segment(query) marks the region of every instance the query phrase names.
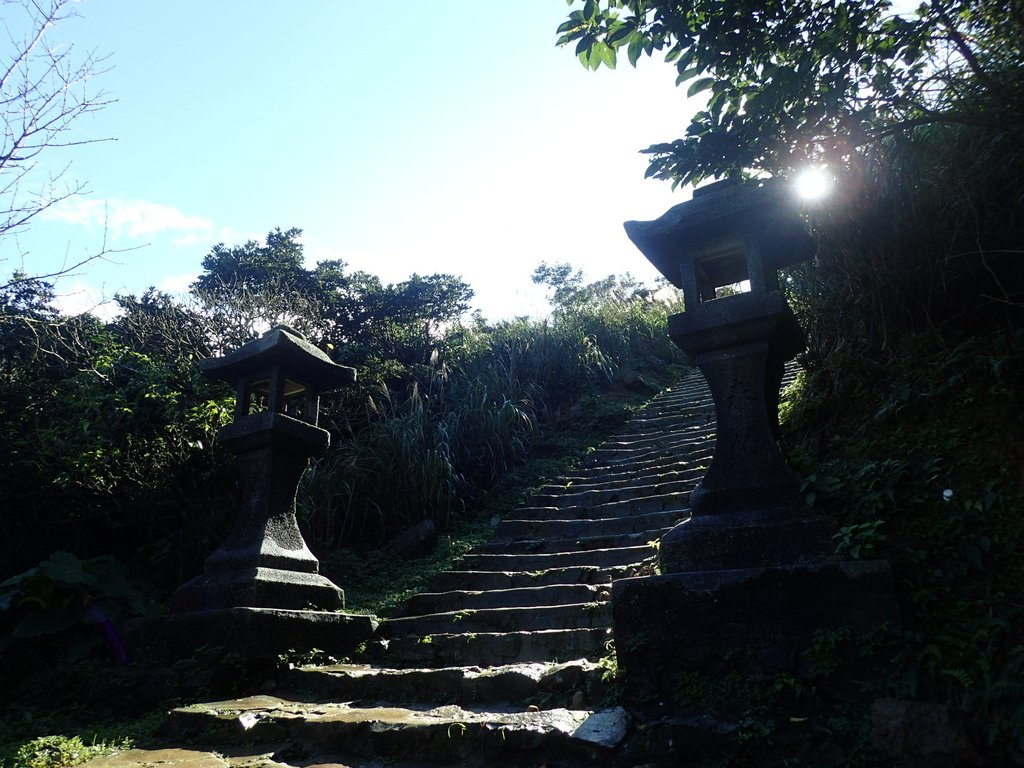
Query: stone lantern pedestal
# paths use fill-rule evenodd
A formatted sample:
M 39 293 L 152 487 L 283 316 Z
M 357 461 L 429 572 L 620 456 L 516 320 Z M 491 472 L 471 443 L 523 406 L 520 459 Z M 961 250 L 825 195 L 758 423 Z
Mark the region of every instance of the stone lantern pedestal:
M 171 597 L 171 614 L 133 627 L 132 646 L 166 657 L 183 657 L 202 645 L 223 647 L 249 659 L 317 648 L 341 656 L 372 635 L 377 625 L 372 617 L 343 614 L 344 592 L 319 572 L 319 563 L 305 543 L 295 517 L 296 486 L 311 457 L 328 448 L 331 435 L 317 426 L 319 395 L 355 380 L 355 369 L 337 365 L 292 330 L 280 326 L 225 357 L 200 361 L 205 374 L 237 385 L 235 421 L 221 429 L 218 440 L 236 456 L 243 501 L 227 539 L 207 559 L 203 573 L 180 587 Z
M 790 669 L 817 630 L 844 627 L 866 630 L 899 620 L 887 563 L 840 563 L 833 557 L 832 522 L 806 507 L 799 494 L 801 480 L 787 465 L 778 447 L 778 398 L 785 364 L 804 349 L 805 337 L 779 288 L 778 269 L 811 258 L 815 249 L 784 186 L 769 182 L 720 182 L 696 191 L 693 200 L 672 208 L 657 221 L 625 223 L 627 234 L 650 261 L 684 293 L 685 312 L 669 317 L 669 335 L 705 375 L 714 400 L 717 424 L 714 457 L 705 475 L 690 496 L 690 516 L 662 537 L 659 546 L 660 576 L 619 580 L 613 584 L 613 609 L 618 663 L 633 683 L 666 695 L 680 672 L 713 666 L 729 655 L 758 676 Z M 748 290 L 740 293 L 720 289 L 736 284 Z

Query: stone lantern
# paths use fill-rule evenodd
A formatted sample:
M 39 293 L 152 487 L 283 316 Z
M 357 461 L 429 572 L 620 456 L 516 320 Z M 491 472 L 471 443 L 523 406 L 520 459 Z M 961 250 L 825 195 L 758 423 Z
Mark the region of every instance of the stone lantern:
M 233 384 L 237 390 L 235 421 L 219 430 L 218 440 L 236 456 L 243 499 L 226 540 L 206 560 L 204 573 L 181 586 L 171 597 L 171 614 L 135 626 L 135 646 L 163 656 L 181 657 L 201 645 L 222 646 L 249 659 L 315 647 L 341 655 L 372 635 L 377 623 L 369 616 L 350 616 L 339 612 L 344 606 L 344 592 L 319 573 L 319 564 L 302 537 L 294 514 L 297 485 L 310 458 L 329 447 L 330 433 L 317 426 L 319 395 L 355 381 L 355 369 L 336 364 L 294 330 L 280 326 L 226 356 L 199 361 L 204 375 Z
M 825 520 L 807 515 L 799 494 L 800 480 L 787 466 L 778 448 L 778 399 L 784 364 L 804 349 L 805 337 L 779 289 L 778 270 L 814 256 L 814 242 L 804 228 L 787 189 L 779 183 L 723 181 L 695 190 L 693 200 L 676 206 L 652 222 L 626 222 L 626 233 L 642 252 L 684 294 L 685 312 L 669 317 L 669 335 L 703 372 L 715 401 L 717 432 L 714 457 L 705 475 L 690 497 L 691 518 L 662 538 L 660 554 L 663 573 L 713 565 L 725 568 L 791 562 L 827 548 L 831 532 Z M 738 283 L 750 289 L 718 298 L 718 289 Z
M 242 491 L 242 507 L 226 540 L 206 561 L 204 574 L 181 587 L 171 599 L 174 610 L 196 610 L 237 606 L 297 609 L 311 607 L 332 610 L 344 607 L 343 591 L 318 573 L 319 564 L 303 540 L 295 518 L 296 487 L 310 457 L 328 448 L 331 435 L 317 426 L 319 395 L 355 381 L 355 369 L 335 364 L 321 351 L 287 328 L 280 326 L 226 356 L 200 361 L 203 374 L 236 386 L 235 422 L 222 428 L 217 437 L 236 457 Z
M 810 258 L 815 251 L 787 188 L 779 183 L 725 181 L 695 191 L 693 200 L 674 207 L 656 221 L 625 223 L 626 232 L 635 245 L 684 294 L 685 311 L 669 318 L 669 335 L 704 373 L 714 400 L 717 424 L 714 459 L 690 498 L 690 515 L 663 536 L 659 545 L 660 575 L 614 580 L 612 591 L 614 631 L 619 668 L 626 672 L 629 696 L 672 696 L 681 672 L 734 670 L 755 680 L 806 666 L 806 654 L 817 631 L 844 627 L 860 632 L 899 622 L 890 569 L 886 562 L 840 562 L 834 555 L 832 522 L 804 505 L 799 493 L 800 478 L 788 468 L 778 447 L 778 399 L 784 364 L 804 348 L 805 338 L 779 287 L 778 269 Z M 749 288 L 743 293 L 719 289 L 737 284 Z

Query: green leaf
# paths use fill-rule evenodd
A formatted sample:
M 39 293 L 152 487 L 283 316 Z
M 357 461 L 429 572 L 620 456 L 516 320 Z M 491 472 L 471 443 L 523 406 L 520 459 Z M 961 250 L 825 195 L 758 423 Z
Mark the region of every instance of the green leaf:
M 93 576 L 85 571 L 83 567 L 83 561 L 71 553 L 59 551 L 51 554 L 49 559 L 40 564 L 40 574 L 45 576 L 55 581 L 73 585 L 91 585 L 95 580 Z
M 643 49 L 644 41 L 639 33 L 635 33 L 628 44 L 627 53 L 628 59 L 631 65 L 635 68 Z
M 714 77 L 703 77 L 692 83 L 688 89 L 686 95 L 689 98 L 703 91 L 710 89 L 716 81 Z
M 15 638 L 33 638 L 62 632 L 75 625 L 80 621 L 80 615 L 73 611 L 52 609 L 54 610 L 34 610 L 26 616 L 16 625 L 11 634 Z
M 675 82 L 676 86 L 678 86 L 684 82 L 698 75 L 701 71 L 699 67 L 690 67 L 680 71 Z
M 620 21 L 616 21 L 608 28 L 607 39 L 608 44 L 614 47 L 618 47 L 627 38 L 631 39 L 635 32 L 633 27 Z
M 615 69 L 617 62 L 616 50 L 612 47 L 604 43 L 600 43 L 598 49 L 600 56 L 600 61 L 606 65 L 610 69 Z
M 588 21 L 592 21 L 597 11 L 598 7 L 596 0 L 586 0 L 583 11 L 584 18 Z

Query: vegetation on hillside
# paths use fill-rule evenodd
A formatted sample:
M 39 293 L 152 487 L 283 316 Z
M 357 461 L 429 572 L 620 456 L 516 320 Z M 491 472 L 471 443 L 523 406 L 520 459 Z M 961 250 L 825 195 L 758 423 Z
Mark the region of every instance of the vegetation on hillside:
M 888 558 L 894 566 L 904 626 L 873 658 L 874 673 L 860 676 L 866 701 L 882 696 L 949 706 L 954 729 L 963 728 L 969 747 L 957 759 L 1003 765 L 1024 762 L 1024 566 L 1018 554 L 1024 541 L 1024 456 L 1019 446 L 1024 420 L 1018 400 L 1024 384 L 1024 154 L 1022 150 L 1024 5 L 986 0 L 928 0 L 909 10 L 884 0 L 748 2 L 744 0 L 576 0 L 558 34 L 588 68 L 614 67 L 620 51 L 632 62 L 661 53 L 679 72 L 677 83 L 709 98 L 681 137 L 650 146 L 648 175 L 682 185 L 713 177 L 793 176 L 811 165 L 825 166 L 836 182 L 831 198 L 808 209 L 808 223 L 819 241 L 816 259 L 785 274 L 787 296 L 809 334 L 803 373 L 788 399 L 784 436 L 806 481 L 805 499 L 838 519 L 837 550 L 847 558 Z M 851 748 L 836 764 L 890 764 L 871 748 L 869 712 L 838 711 L 813 680 L 770 714 L 813 711 L 813 703 L 833 705 L 826 728 L 846 734 Z M 839 657 L 852 670 L 870 639 L 860 638 Z M 778 746 L 787 736 L 767 726 L 754 743 Z M 743 749 L 725 763 L 757 765 L 756 749 Z M 737 714 L 765 713 L 763 700 Z
M 803 373 L 785 405 L 785 438 L 806 481 L 804 499 L 837 519 L 836 551 L 852 559 L 889 558 L 896 576 L 904 626 L 887 639 L 823 636 L 818 677 L 736 682 L 680 681 L 679 699 L 745 718 L 744 742 L 722 764 L 757 765 L 760 746 L 784 750 L 784 730 L 822 704 L 830 716 L 819 725 L 852 745 L 834 764 L 890 765 L 871 748 L 867 710 L 842 703 L 885 697 L 947 705 L 969 741 L 969 757 L 995 765 L 1024 762 L 1024 524 L 1024 453 L 1021 449 L 1024 285 L 1024 165 L 1020 43 L 1024 12 L 1020 4 L 934 0 L 912 14 L 894 15 L 887 3 L 585 0 L 560 30 L 588 66 L 611 65 L 624 46 L 631 60 L 665 50 L 693 91 L 712 98 L 682 139 L 652 147 L 651 175 L 684 184 L 714 175 L 790 173 L 807 161 L 827 162 L 839 181 L 837 197 L 808 214 L 820 246 L 817 259 L 785 274 L 786 291 L 809 335 Z M 211 250 L 188 305 L 155 292 L 118 299 L 123 313 L 111 323 L 54 312 L 49 282 L 19 275 L 0 288 L 0 533 L 5 582 L 0 587 L 0 639 L 8 657 L 31 646 L 37 699 L 7 702 L 3 724 L 31 736 L 67 723 L 33 721 L 59 673 L 70 710 L 50 710 L 71 721 L 99 701 L 116 701 L 123 716 L 153 706 L 127 672 L 97 658 L 118 653 L 101 629 L 140 612 L 193 572 L 220 537 L 234 497 L 229 458 L 216 447 L 215 429 L 229 417 L 230 392 L 195 375 L 194 360 L 231 348 L 283 320 L 362 374 L 359 384 L 325 405 L 335 447 L 314 465 L 300 488 L 300 517 L 311 544 L 329 563 L 338 546 L 375 547 L 399 530 L 425 517 L 453 529 L 490 506 L 513 472 L 564 453 L 591 397 L 612 391 L 617 369 L 656 365 L 672 356 L 663 329 L 669 305 L 626 278 L 587 285 L 566 265 L 541 265 L 535 278 L 551 288 L 556 310 L 550 320 L 492 323 L 464 316 L 470 288 L 452 275 L 417 276 L 392 286 L 333 261 L 306 269 L 294 231 L 273 231 L 264 242 Z M 872 665 L 856 690 L 829 688 L 827 678 L 866 651 Z M 197 676 L 195 660 L 174 671 L 177 683 L 210 684 L 227 663 Z M 390 604 L 371 579 L 365 585 L 365 607 Z M 27 755 L 67 745 L 37 743 L 23 747 Z M 341 555 L 332 564 L 340 572 L 361 567 Z
M 537 277 L 557 292 L 549 319 L 490 322 L 466 315 L 471 288 L 454 276 L 431 275 L 388 286 L 366 273 L 350 273 L 340 261 L 305 268 L 297 230 L 274 230 L 263 243 L 213 247 L 187 302 L 156 292 L 117 297 L 120 313 L 107 323 L 87 314 L 70 318 L 53 309 L 51 283 L 19 276 L 0 293 L 0 504 L 11 512 L 0 519 L 0 653 L 17 668 L 2 706 L 0 741 L 37 735 L 146 712 L 164 698 L 196 685 L 212 689 L 239 671 L 223 660 L 201 657 L 189 669 L 139 670 L 118 638 L 127 618 L 158 613 L 169 592 L 199 571 L 203 560 L 222 539 L 238 501 L 231 456 L 217 445 L 216 429 L 231 420 L 233 392 L 199 375 L 196 360 L 232 349 L 281 321 L 299 329 L 321 348 L 360 373 L 357 385 L 325 399 L 321 424 L 332 432 L 332 448 L 312 463 L 299 488 L 298 509 L 302 531 L 329 573 L 344 584 L 355 609 L 383 609 L 489 530 L 489 519 L 622 423 L 629 414 L 619 373 L 640 370 L 658 384 L 667 384 L 676 354 L 664 332 L 674 293 L 664 299 L 627 277 L 587 284 L 567 266 L 555 265 L 562 278 Z M 445 536 L 436 557 L 408 568 L 380 552 L 389 538 L 423 519 L 432 519 Z M 83 731 L 81 743 L 48 742 L 22 746 L 24 754 L 87 755 L 91 733 Z M 643 383 L 632 400 L 654 393 Z

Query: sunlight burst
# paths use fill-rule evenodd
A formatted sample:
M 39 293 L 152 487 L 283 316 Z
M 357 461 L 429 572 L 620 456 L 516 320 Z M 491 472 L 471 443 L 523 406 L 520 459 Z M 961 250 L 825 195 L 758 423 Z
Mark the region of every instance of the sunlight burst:
M 803 171 L 796 179 L 795 184 L 797 192 L 801 197 L 807 200 L 821 200 L 829 194 L 833 185 L 833 180 L 826 167 L 814 167 Z

